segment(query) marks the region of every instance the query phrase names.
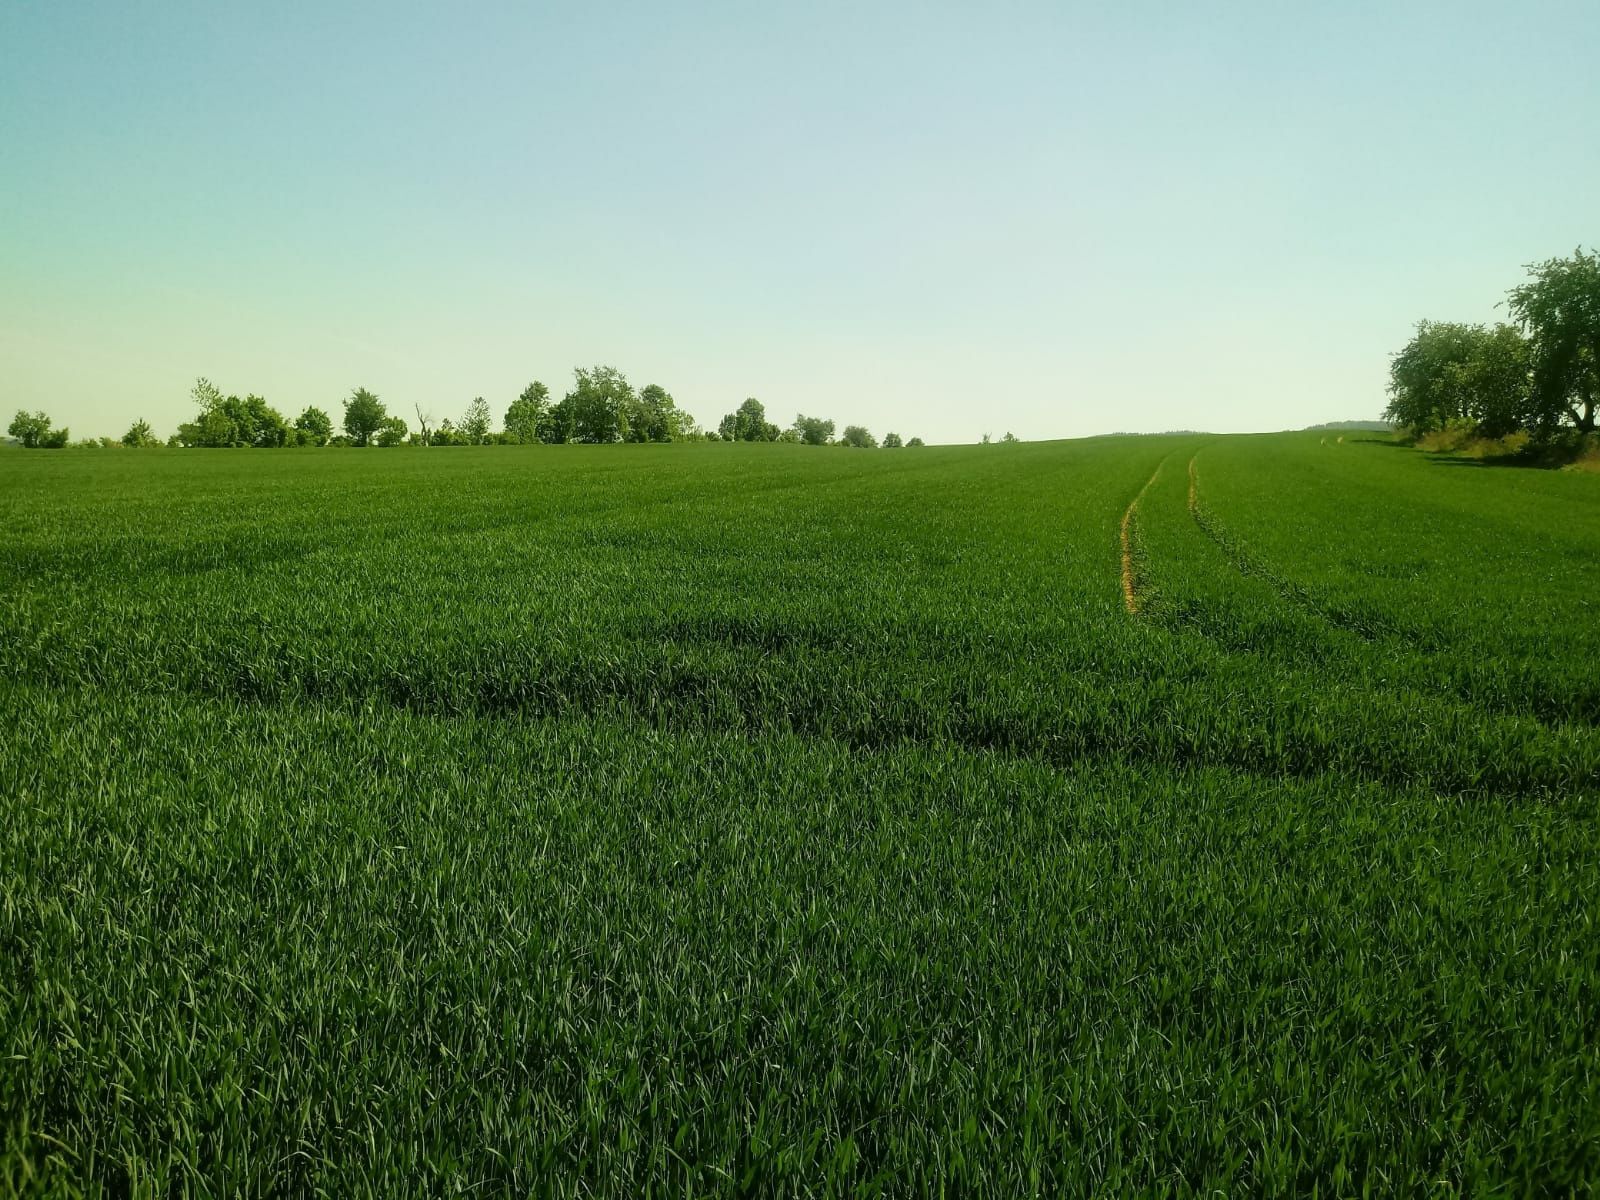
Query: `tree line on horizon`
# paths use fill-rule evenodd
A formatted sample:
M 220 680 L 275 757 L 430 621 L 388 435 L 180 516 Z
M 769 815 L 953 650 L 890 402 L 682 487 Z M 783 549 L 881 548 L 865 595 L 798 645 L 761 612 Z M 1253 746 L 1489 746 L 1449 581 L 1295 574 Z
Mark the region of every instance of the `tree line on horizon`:
M 1512 321 L 1493 325 L 1422 320 L 1414 337 L 1391 361 L 1387 418 L 1417 437 L 1447 429 L 1493 440 L 1521 433 L 1534 445 L 1595 432 L 1600 394 L 1600 257 L 1579 247 L 1570 258 L 1556 258 L 1527 266 L 1528 282 L 1509 290 L 1505 304 Z
M 499 431 L 494 430 L 490 405 L 481 395 L 469 402 L 459 421 L 439 420 L 418 404 L 415 431 L 371 390 L 356 387 L 344 402 L 340 433 L 327 410 L 310 405 L 291 421 L 259 395 L 225 395 L 208 378 L 199 378 L 191 392 L 198 413 L 163 442 L 145 419 L 137 419 L 120 439 L 88 439 L 72 444 L 84 446 L 227 448 L 438 446 L 699 441 L 770 442 L 874 448 L 880 443 L 863 425 L 849 425 L 836 437 L 834 420 L 799 414 L 788 429 L 769 422 L 762 402 L 749 397 L 714 430 L 702 429 L 662 386 L 653 383 L 635 390 L 616 367 L 576 368 L 573 388 L 557 402 L 544 382 L 533 380 L 507 408 Z M 18 411 L 7 431 L 25 448 L 63 448 L 71 442 L 67 428 L 55 428 L 46 413 Z M 883 437 L 882 447 L 923 446 L 922 438 L 903 439 L 893 431 Z

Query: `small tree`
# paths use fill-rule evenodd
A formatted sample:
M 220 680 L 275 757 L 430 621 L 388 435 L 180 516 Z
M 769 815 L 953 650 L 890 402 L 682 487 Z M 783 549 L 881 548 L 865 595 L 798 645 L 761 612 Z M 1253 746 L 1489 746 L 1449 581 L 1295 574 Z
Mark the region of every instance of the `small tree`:
M 903 444 L 901 437 L 897 432 L 889 432 L 883 437 L 882 446 L 885 448 L 901 448 Z
M 864 426 L 856 425 L 851 425 L 845 427 L 840 439 L 843 444 L 859 448 L 875 448 L 877 444 L 876 439 Z
M 420 431 L 420 435 L 413 435 L 412 439 L 416 444 L 427 445 L 431 443 L 431 429 L 433 418 L 432 410 L 423 410 L 420 403 L 415 403 L 414 408 Z
M 908 448 L 921 447 L 925 445 L 923 439 L 918 436 L 914 436 L 907 441 L 906 446 Z
M 220 390 L 205 377 L 197 377 L 194 385 L 191 390 L 191 397 L 197 405 L 202 414 L 222 406 L 224 398 Z
M 377 395 L 364 388 L 356 388 L 345 404 L 343 426 L 353 445 L 362 447 L 367 446 L 374 435 L 378 432 L 387 416 L 386 409 Z
M 479 395 L 470 402 L 459 426 L 469 444 L 479 445 L 488 443 L 492 421 L 491 414 L 487 401 Z
M 526 387 L 515 401 L 508 406 L 504 419 L 504 430 L 522 442 L 530 443 L 540 441 L 540 425 L 544 421 L 550 404 L 548 387 L 536 379 Z
M 333 424 L 329 414 L 318 408 L 308 406 L 296 419 L 294 423 L 295 429 L 301 434 L 300 445 L 326 446 L 333 434 Z
M 232 398 L 232 407 L 217 387 L 205 377 L 198 377 L 193 385 L 190 395 L 198 410 L 193 420 L 179 424 L 178 435 L 183 445 L 190 447 L 220 448 L 247 444 L 238 425 L 239 410 L 242 403 L 237 397 Z
M 121 437 L 122 445 L 138 448 L 143 448 L 159 446 L 160 442 L 155 436 L 152 428 L 147 421 L 140 419 L 135 421 L 127 432 Z
M 397 416 L 390 416 L 385 419 L 376 436 L 377 445 L 381 447 L 393 447 L 401 445 L 405 442 L 408 431 L 406 423 Z
M 1020 440 L 1012 433 L 1008 430 L 1003 436 L 1001 440 L 1002 444 L 1016 444 Z

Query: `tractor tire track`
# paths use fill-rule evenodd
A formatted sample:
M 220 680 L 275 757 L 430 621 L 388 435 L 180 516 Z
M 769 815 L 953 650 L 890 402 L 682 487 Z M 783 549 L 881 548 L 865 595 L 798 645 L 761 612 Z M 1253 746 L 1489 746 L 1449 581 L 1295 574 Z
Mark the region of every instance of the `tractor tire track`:
M 1326 624 L 1369 643 L 1396 637 L 1397 631 L 1371 619 L 1333 609 L 1302 585 L 1278 574 L 1248 554 L 1240 544 L 1205 508 L 1200 502 L 1197 454 L 1188 461 L 1188 509 L 1197 526 L 1222 552 L 1227 561 L 1241 574 L 1261 579 L 1287 602 Z
M 1159 462 L 1151 476 L 1134 496 L 1124 513 L 1120 525 L 1121 569 L 1121 585 L 1126 611 L 1131 615 L 1138 615 L 1142 603 L 1136 569 L 1135 521 L 1138 505 L 1158 478 L 1163 468 L 1171 458 L 1170 454 Z
M 1360 646 L 1387 655 L 1395 668 L 1412 672 L 1413 686 L 1426 691 L 1443 691 L 1482 711 L 1530 720 L 1551 731 L 1569 724 L 1590 728 L 1600 725 L 1591 713 L 1576 712 L 1555 698 L 1535 692 L 1517 698 L 1486 694 L 1469 678 L 1453 672 L 1429 676 L 1425 667 L 1418 665 L 1434 657 L 1418 648 L 1410 634 L 1388 621 L 1335 608 L 1301 584 L 1279 575 L 1249 555 L 1232 535 L 1206 509 L 1200 498 L 1197 453 L 1188 464 L 1189 483 L 1188 508 L 1197 526 L 1220 551 L 1225 561 L 1242 576 L 1260 579 L 1290 607 L 1322 625 L 1337 638 L 1352 639 L 1345 646 L 1354 655 Z

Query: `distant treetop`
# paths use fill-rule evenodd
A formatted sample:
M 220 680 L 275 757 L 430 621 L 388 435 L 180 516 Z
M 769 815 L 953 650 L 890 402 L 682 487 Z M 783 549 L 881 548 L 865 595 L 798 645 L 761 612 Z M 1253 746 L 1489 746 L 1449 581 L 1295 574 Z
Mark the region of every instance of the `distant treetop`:
M 216 448 L 424 446 L 700 441 L 730 441 L 873 447 L 878 443 L 864 426 L 850 425 L 836 439 L 834 419 L 798 414 L 789 429 L 771 423 L 761 400 L 749 396 L 713 430 L 704 430 L 661 383 L 650 383 L 636 390 L 617 367 L 575 368 L 573 387 L 558 401 L 553 401 L 548 385 L 533 379 L 505 408 L 502 431 L 494 432 L 492 404 L 484 395 L 471 398 L 459 419 L 434 422 L 434 408 L 416 402 L 417 431 L 388 409 L 377 393 L 359 386 L 344 401 L 338 425 L 324 408 L 307 406 L 291 421 L 259 395 L 227 395 L 206 377 L 197 378 L 190 392 L 196 413 L 165 443 L 170 446 Z M 51 448 L 69 445 L 68 430 L 52 428 L 45 413 L 19 411 L 11 422 L 10 435 L 24 448 Z M 148 422 L 136 420 L 121 439 L 91 439 L 79 444 L 145 446 L 162 444 Z M 893 432 L 884 438 L 884 447 L 922 446 L 920 437 L 905 442 Z

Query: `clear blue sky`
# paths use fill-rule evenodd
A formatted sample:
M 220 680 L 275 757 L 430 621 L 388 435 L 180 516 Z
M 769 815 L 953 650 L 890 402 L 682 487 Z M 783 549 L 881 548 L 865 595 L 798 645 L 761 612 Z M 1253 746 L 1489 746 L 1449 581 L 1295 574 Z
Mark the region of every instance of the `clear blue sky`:
M 235 4 L 8 0 L 0 21 L 0 405 L 45 409 L 79 435 L 118 434 L 141 415 L 165 434 L 188 415 L 195 375 L 294 413 L 369 386 L 408 419 L 417 401 L 445 417 L 482 393 L 498 415 L 532 377 L 564 392 L 574 364 L 615 363 L 637 384 L 660 382 L 706 424 L 753 394 L 785 425 L 800 410 L 947 442 L 1012 431 L 1029 440 L 1123 429 L 1271 429 L 1379 413 L 1388 361 L 1418 318 L 1488 320 L 1525 263 L 1600 242 L 1600 2 L 1573 2 L 797 4 Z

